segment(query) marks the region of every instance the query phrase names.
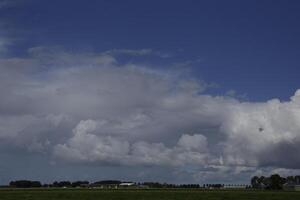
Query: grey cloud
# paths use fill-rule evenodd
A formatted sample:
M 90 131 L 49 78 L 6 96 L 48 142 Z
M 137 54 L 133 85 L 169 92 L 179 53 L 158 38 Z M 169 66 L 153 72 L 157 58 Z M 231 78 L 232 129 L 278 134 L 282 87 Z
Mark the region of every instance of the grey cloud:
M 128 49 L 111 49 L 113 50 L 109 50 L 103 53 L 106 54 L 110 54 L 114 55 L 119 54 L 131 55 L 136 56 L 140 56 L 149 55 L 153 53 L 153 50 L 151 49 L 140 49 L 136 50 Z
M 109 50 L 102 53 L 105 55 L 111 55 L 116 56 L 120 55 L 135 56 L 156 56 L 162 58 L 167 58 L 172 57 L 172 55 L 168 53 L 159 51 L 156 51 L 152 49 L 111 49 L 113 50 Z

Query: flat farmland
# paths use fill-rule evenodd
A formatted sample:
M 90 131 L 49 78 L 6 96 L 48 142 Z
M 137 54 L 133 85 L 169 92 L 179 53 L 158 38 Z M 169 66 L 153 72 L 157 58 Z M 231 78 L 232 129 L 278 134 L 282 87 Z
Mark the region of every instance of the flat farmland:
M 296 200 L 300 199 L 300 192 L 272 191 L 235 190 L 220 190 L 174 189 L 118 189 L 114 190 L 96 189 L 0 189 L 0 199 L 3 200 L 136 200 L 134 199 L 141 200 Z

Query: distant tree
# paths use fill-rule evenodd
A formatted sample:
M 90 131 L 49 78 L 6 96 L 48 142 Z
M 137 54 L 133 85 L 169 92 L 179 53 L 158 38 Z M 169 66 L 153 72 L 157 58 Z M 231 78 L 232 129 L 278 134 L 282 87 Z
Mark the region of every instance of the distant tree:
M 42 184 L 38 181 L 31 181 L 31 187 L 42 187 Z
M 57 181 L 54 181 L 51 186 L 54 187 L 59 187 L 59 185 Z
M 296 180 L 294 176 L 289 176 L 286 178 L 286 182 L 290 184 L 296 184 Z
M 29 188 L 36 187 L 40 187 L 43 185 L 38 181 L 22 180 L 18 180 L 16 181 L 11 181 L 9 184 L 10 187 L 21 188 Z
M 105 185 L 117 185 L 123 182 L 120 181 L 118 180 L 104 180 L 100 181 L 94 182 L 94 184 Z
M 90 183 L 87 181 L 74 181 L 76 182 L 72 182 L 71 185 L 73 187 L 79 187 L 84 185 L 88 185 Z
M 145 185 L 151 188 L 162 188 L 163 186 L 161 183 L 157 182 L 144 182 L 143 185 Z
M 69 181 L 61 181 L 60 183 L 59 181 L 59 186 L 62 187 L 71 187 L 71 182 Z
M 266 182 L 265 178 L 266 180 L 266 177 L 262 176 L 258 178 L 258 183 L 261 185 Z
M 274 190 L 278 190 L 282 189 L 283 184 L 286 182 L 286 179 L 279 176 L 281 175 L 276 174 L 274 174 L 270 176 L 270 186 L 269 188 Z
M 71 182 L 69 181 L 62 181 L 58 182 L 56 181 L 52 183 L 52 187 L 71 187 Z
M 296 182 L 295 178 L 290 176 L 291 177 L 284 178 L 277 174 L 274 174 L 269 177 L 263 177 L 265 176 L 258 177 L 256 176 L 252 177 L 251 182 L 251 184 L 252 188 L 269 189 L 274 190 L 278 190 L 282 189 L 284 183 L 289 182 L 293 183 Z
M 271 181 L 269 177 L 266 177 L 262 176 L 261 178 L 261 182 L 262 188 L 266 189 L 270 189 Z
M 259 178 L 256 176 L 254 176 L 253 178 L 252 176 L 251 183 L 252 188 L 259 189 L 260 187 Z

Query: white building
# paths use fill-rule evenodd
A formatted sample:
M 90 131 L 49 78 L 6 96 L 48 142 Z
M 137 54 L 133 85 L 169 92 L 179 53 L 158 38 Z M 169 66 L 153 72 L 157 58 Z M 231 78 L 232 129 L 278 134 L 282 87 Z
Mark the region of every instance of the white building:
M 127 187 L 132 186 L 133 186 L 136 184 L 132 182 L 122 182 L 124 183 L 120 183 L 119 186 Z
M 224 185 L 223 188 L 226 189 L 246 189 L 247 187 L 247 185 L 240 185 L 236 184 L 232 184 L 230 185 Z

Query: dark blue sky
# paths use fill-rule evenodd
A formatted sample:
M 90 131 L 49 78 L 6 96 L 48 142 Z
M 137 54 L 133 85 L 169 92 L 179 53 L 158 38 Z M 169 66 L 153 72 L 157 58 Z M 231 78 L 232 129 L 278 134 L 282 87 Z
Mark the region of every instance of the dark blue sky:
M 93 51 L 98 52 L 113 49 L 140 49 L 147 48 L 173 55 L 167 58 L 161 59 L 148 57 L 144 61 L 150 63 L 155 63 L 160 66 L 189 61 L 193 72 L 196 77 L 205 81 L 217 83 L 219 88 L 212 89 L 211 93 L 224 93 L 231 89 L 235 90 L 240 94 L 247 94 L 248 100 L 261 101 L 276 97 L 286 101 L 300 85 L 299 73 L 300 55 L 300 27 L 299 23 L 300 15 L 300 1 L 294 1 L 189 1 L 160 1 L 156 0 L 148 1 L 134 0 L 124 1 L 106 0 L 108 1 L 94 0 L 85 1 L 79 0 L 65 1 L 59 0 L 32 0 L 20 2 L 21 6 L 11 7 L 1 10 L 0 17 L 5 23 L 8 34 L 16 40 L 11 49 L 11 54 L 21 55 L 25 53 L 27 48 L 35 46 L 48 46 L 59 45 L 73 51 Z

